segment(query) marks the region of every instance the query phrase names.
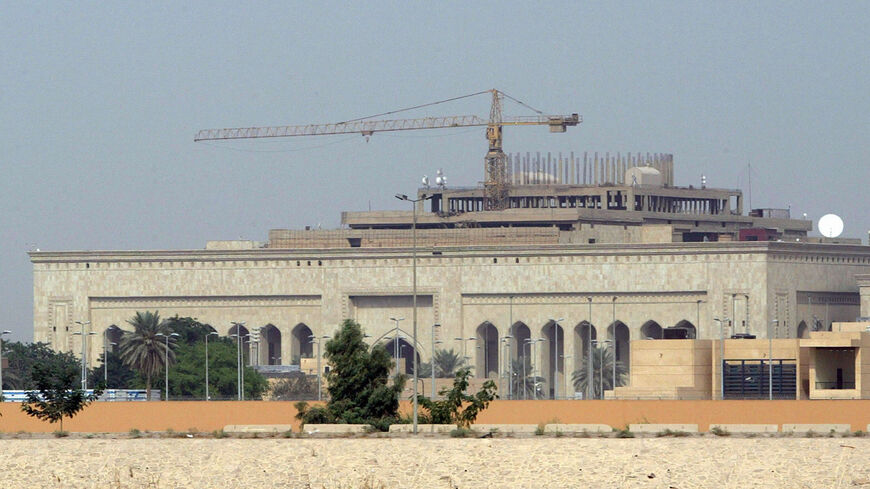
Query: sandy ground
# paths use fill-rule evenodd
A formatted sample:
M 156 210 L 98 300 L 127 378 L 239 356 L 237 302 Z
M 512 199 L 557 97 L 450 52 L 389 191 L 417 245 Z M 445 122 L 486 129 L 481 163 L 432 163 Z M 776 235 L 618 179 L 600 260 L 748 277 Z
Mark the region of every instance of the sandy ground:
M 576 438 L 452 439 L 448 438 L 318 439 L 0 439 L 0 487 L 7 488 L 317 488 L 495 488 L 544 487 L 577 488 L 598 487 L 687 488 L 808 487 L 813 488 L 870 487 L 870 438 L 717 438 L 708 436 L 700 438 L 664 438 L 618 439 Z

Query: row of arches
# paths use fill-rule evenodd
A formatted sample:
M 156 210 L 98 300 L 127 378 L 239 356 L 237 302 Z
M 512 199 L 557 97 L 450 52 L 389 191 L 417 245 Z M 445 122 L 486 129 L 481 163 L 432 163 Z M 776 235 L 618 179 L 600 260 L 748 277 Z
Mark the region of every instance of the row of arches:
M 631 330 L 624 322 L 617 320 L 606 327 L 600 344 L 598 328 L 585 320 L 569 329 L 551 320 L 538 330 L 538 334 L 533 337 L 531 328 L 522 321 L 515 322 L 505 331 L 500 331 L 491 321 L 485 321 L 476 328 L 474 337 L 455 339 L 474 342 L 474 357 L 467 357 L 468 363 L 473 365 L 478 376 L 484 376 L 489 378 L 512 377 L 514 368 L 531 368 L 535 377 L 541 377 L 547 385 L 543 388 L 552 397 L 573 394 L 570 378 L 574 371 L 583 368 L 587 352 L 591 352 L 593 344 L 612 349 L 616 361 L 622 363 L 628 371 L 630 367 L 629 349 L 632 338 Z M 671 328 L 664 328 L 657 322 L 651 320 L 644 323 L 638 330 L 640 337 L 635 339 L 662 339 L 666 337 L 666 330 L 682 330 L 682 337 L 693 339 L 698 336 L 695 325 L 684 319 Z M 566 356 L 566 345 L 572 346 Z
M 282 333 L 275 325 L 269 324 L 259 328 L 259 339 L 255 341 L 256 335 L 252 335 L 250 330 L 241 324 L 231 326 L 226 333 L 227 337 L 241 337 L 241 348 L 247 364 L 256 365 L 267 365 L 298 364 L 301 358 L 310 358 L 314 356 L 313 332 L 305 323 L 300 323 L 293 327 L 290 333 L 290 352 L 291 358 L 286 359 L 282 357 Z M 107 349 L 115 354 L 119 353 L 119 345 L 124 331 L 116 325 L 112 325 L 104 331 Z

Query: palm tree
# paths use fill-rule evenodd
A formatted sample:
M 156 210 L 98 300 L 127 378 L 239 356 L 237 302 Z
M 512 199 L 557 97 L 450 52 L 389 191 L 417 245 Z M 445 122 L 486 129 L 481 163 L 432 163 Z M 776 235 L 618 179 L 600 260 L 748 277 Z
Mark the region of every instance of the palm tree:
M 166 367 L 164 359 L 168 357 L 169 363 L 174 362 L 175 356 L 172 350 L 175 344 L 174 336 L 169 338 L 171 331 L 165 322 L 161 321 L 157 312 L 147 311 L 143 313 L 137 311 L 133 318 L 127 321 L 134 329 L 133 331 L 125 332 L 121 338 L 120 345 L 120 356 L 123 362 L 130 368 L 139 372 L 145 377 L 146 391 L 146 397 L 150 401 L 151 385 L 151 379 L 158 374 Z M 168 336 L 169 351 L 166 350 L 166 340 Z
M 456 353 L 452 348 L 449 350 L 440 349 L 435 351 L 433 361 L 436 377 L 441 378 L 453 378 L 457 369 L 463 366 L 465 362 L 461 357 L 459 353 Z
M 595 346 L 589 351 L 592 355 L 593 399 L 598 398 L 602 398 L 603 394 L 602 389 L 607 390 L 611 390 L 613 381 L 613 369 L 614 361 L 612 348 L 599 346 Z M 588 358 L 585 354 L 581 362 L 582 367 L 574 371 L 572 375 L 573 386 L 577 392 L 587 393 L 587 364 Z M 620 361 L 616 361 L 616 378 L 617 386 L 624 385 L 628 374 L 626 366 Z
M 544 380 L 542 377 L 533 375 L 530 358 L 524 356 L 524 361 L 519 359 L 511 361 L 511 378 L 513 385 L 511 386 L 514 399 L 536 399 L 542 397 L 542 387 Z

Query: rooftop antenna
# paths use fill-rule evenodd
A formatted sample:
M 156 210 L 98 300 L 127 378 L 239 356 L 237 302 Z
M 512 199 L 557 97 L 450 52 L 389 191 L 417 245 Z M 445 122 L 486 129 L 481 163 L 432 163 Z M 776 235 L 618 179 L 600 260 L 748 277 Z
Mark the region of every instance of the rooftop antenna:
M 819 233 L 828 238 L 836 238 L 843 232 L 844 226 L 843 220 L 837 214 L 826 214 L 819 219 L 818 224 Z
M 447 180 L 446 176 L 444 176 L 443 170 L 439 168 L 436 173 L 436 178 L 435 183 L 443 190 L 446 186 Z
M 422 178 L 422 183 L 424 187 L 428 190 L 430 188 L 429 179 L 427 175 L 424 175 Z
M 707 180 L 706 175 L 702 174 L 701 177 L 701 185 L 702 189 L 707 187 L 706 186 Z

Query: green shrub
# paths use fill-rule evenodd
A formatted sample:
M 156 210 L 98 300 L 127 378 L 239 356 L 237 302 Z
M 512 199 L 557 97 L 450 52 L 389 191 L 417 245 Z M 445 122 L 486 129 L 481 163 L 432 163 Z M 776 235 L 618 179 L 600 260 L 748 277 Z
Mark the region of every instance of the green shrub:
M 225 438 L 229 436 L 223 429 L 219 429 L 221 430 L 216 430 L 212 432 L 213 437 L 219 439 Z
M 130 437 L 133 438 L 141 438 L 142 436 L 140 430 L 136 428 L 132 428 L 129 432 Z
M 61 438 L 70 436 L 68 431 L 61 430 L 57 430 L 53 432 L 53 435 L 57 438 Z
M 467 428 L 460 427 L 450 431 L 450 437 L 455 438 L 463 438 L 470 437 L 474 435 L 473 431 Z
M 534 433 L 536 436 L 540 436 L 544 434 L 545 430 L 545 426 L 543 423 L 539 423 L 535 429 Z
M 657 437 L 685 437 L 689 436 L 689 433 L 678 430 L 674 430 L 666 429 L 656 434 Z
M 418 394 L 418 403 L 425 412 L 423 418 L 426 422 L 434 424 L 454 424 L 461 428 L 469 428 L 474 422 L 479 414 L 488 407 L 491 401 L 499 397 L 495 394 L 498 386 L 491 380 L 487 380 L 475 395 L 465 394 L 469 384 L 470 370 L 468 367 L 457 370 L 451 389 L 442 389 L 439 393 L 444 399 L 434 401 Z
M 634 433 L 630 431 L 628 426 L 623 427 L 625 428 L 615 430 L 617 439 L 618 438 L 633 438 L 635 437 Z
M 725 429 L 719 426 L 714 426 L 714 427 L 710 429 L 710 433 L 711 433 L 717 436 L 729 436 L 732 434 Z

